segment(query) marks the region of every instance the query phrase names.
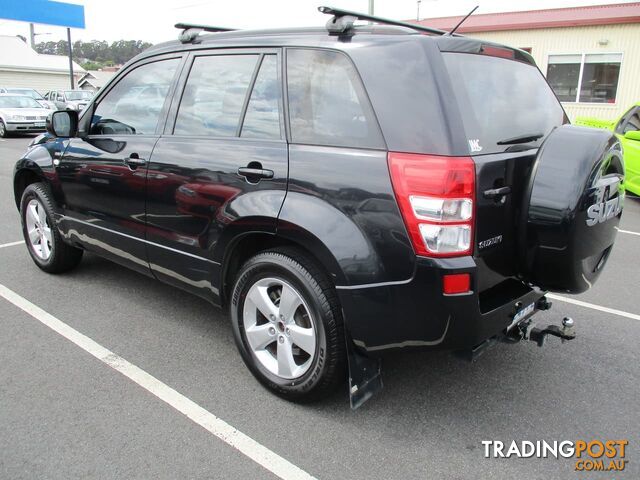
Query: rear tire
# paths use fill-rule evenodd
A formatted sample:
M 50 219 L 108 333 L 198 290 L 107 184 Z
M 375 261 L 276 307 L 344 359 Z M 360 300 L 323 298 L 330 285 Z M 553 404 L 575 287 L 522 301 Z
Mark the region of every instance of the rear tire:
M 257 380 L 274 393 L 290 401 L 303 402 L 315 401 L 325 397 L 346 379 L 346 351 L 341 311 L 333 285 L 311 258 L 295 248 L 281 248 L 258 254 L 248 260 L 240 270 L 234 283 L 230 308 L 235 341 L 245 363 Z
M 54 210 L 50 191 L 45 183 L 34 183 L 27 186 L 22 195 L 20 212 L 21 216 L 23 236 L 29 252 L 35 264 L 41 269 L 49 273 L 62 273 L 70 270 L 78 265 L 83 255 L 83 251 L 64 242 L 54 222 Z

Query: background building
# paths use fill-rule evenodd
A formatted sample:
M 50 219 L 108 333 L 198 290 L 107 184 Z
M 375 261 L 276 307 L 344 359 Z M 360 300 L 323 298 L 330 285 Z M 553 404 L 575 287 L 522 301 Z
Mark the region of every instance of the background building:
M 78 88 L 85 90 L 90 91 L 94 93 L 104 86 L 113 76 L 117 72 L 114 70 L 107 71 L 103 70 L 88 70 L 80 79 L 78 82 Z
M 458 29 L 459 33 L 523 49 L 530 52 L 572 120 L 579 116 L 591 116 L 614 120 L 640 99 L 640 3 L 621 4 L 477 15 L 473 15 Z M 422 20 L 418 23 L 446 30 L 453 28 L 463 17 L 447 17 Z
M 64 56 L 39 54 L 20 38 L 15 36 L 0 36 L 0 87 L 25 87 L 32 88 L 43 94 L 50 90 L 65 90 L 70 88 L 69 65 L 69 59 Z M 86 71 L 74 62 L 73 66 L 76 86 L 79 79 Z

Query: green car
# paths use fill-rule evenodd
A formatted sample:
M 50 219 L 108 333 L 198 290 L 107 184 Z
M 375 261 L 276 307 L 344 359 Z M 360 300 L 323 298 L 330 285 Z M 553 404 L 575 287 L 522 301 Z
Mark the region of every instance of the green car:
M 583 117 L 578 117 L 573 124 L 591 127 L 612 130 L 620 140 L 622 144 L 625 164 L 625 187 L 627 191 L 640 196 L 640 102 L 633 106 L 617 120 L 613 121 L 600 120 L 591 118 Z

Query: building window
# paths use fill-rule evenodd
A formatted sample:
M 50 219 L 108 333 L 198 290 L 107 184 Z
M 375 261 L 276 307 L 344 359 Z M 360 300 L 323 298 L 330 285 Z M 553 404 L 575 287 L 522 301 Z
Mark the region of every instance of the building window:
M 550 55 L 547 72 L 547 80 L 561 102 L 597 103 L 615 103 L 622 55 L 614 53 L 606 53 L 604 54 L 588 54 Z

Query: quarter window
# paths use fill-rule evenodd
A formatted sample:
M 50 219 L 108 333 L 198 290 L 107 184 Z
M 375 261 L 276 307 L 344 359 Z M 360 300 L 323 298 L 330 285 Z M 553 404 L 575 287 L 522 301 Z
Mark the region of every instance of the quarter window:
M 371 108 L 355 68 L 344 54 L 333 51 L 305 49 L 290 49 L 287 55 L 287 81 L 291 134 L 293 143 L 371 148 L 385 148 Z
M 640 131 L 640 109 L 636 109 L 634 113 L 630 116 L 622 126 L 622 135 L 630 131 Z
M 125 75 L 107 94 L 100 102 L 95 110 L 92 120 L 91 134 L 103 134 L 107 135 L 118 134 L 123 135 L 146 134 L 154 134 L 158 125 L 163 107 L 180 60 L 176 58 L 141 65 Z
M 601 54 L 550 55 L 547 72 L 547 78 L 550 85 L 560 100 L 564 102 L 599 103 L 615 103 L 622 56 L 618 54 Z
M 265 55 L 263 60 L 250 97 L 241 132 L 241 137 L 252 138 L 280 139 L 281 135 L 279 110 L 281 97 L 281 89 L 277 69 L 277 57 L 273 55 Z
M 245 99 L 259 55 L 217 55 L 197 57 L 194 61 L 182 97 L 173 134 L 185 135 L 236 136 Z

